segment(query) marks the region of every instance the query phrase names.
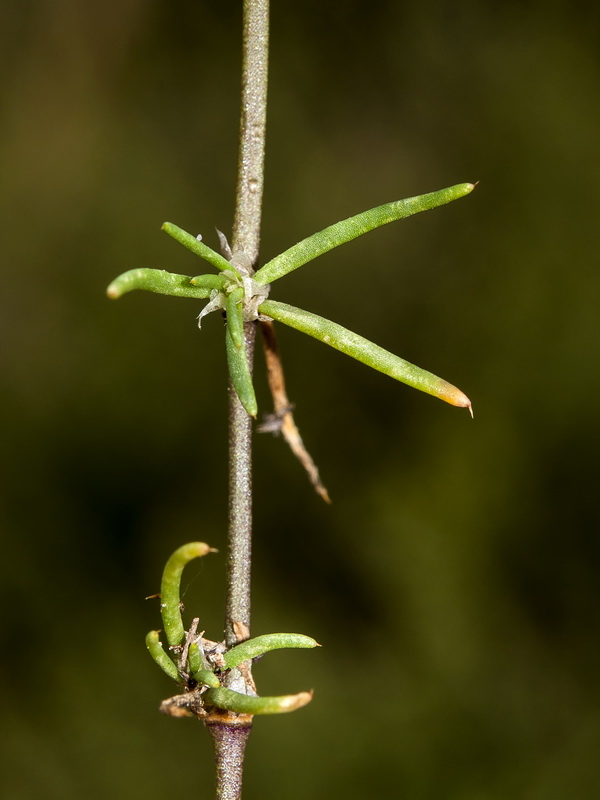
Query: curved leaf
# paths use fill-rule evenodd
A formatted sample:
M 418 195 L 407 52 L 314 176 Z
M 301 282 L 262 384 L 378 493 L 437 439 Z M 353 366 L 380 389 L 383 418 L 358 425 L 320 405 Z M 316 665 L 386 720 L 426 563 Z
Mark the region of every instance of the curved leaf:
M 116 299 L 133 290 L 144 290 L 166 295 L 199 299 L 204 299 L 210 296 L 211 289 L 203 286 L 192 285 L 189 276 L 172 273 L 162 270 L 150 268 L 138 268 L 126 272 L 117 277 L 107 288 L 107 294 L 109 298 Z
M 192 673 L 192 677 L 200 684 L 213 688 L 220 688 L 220 683 L 218 678 L 211 670 L 205 669 L 201 669 Z
M 154 660 L 158 665 L 169 677 L 178 682 L 181 680 L 176 666 L 164 649 L 159 637 L 159 631 L 150 631 L 146 637 L 146 646 Z
M 191 560 L 216 551 L 208 545 L 202 542 L 192 542 L 177 549 L 168 560 L 164 568 L 161 585 L 161 609 L 163 625 L 169 646 L 174 647 L 178 646 L 184 638 L 185 632 L 181 616 L 180 595 L 180 585 L 183 569 Z

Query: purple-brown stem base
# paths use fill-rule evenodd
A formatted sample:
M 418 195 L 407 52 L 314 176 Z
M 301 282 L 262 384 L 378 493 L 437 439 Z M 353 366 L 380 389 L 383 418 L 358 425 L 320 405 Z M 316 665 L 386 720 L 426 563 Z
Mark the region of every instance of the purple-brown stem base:
M 220 714 L 216 712 L 203 721 L 213 740 L 216 766 L 216 800 L 240 800 L 242 792 L 242 777 L 246 744 L 252 727 L 252 717 L 248 715 L 238 715 Z

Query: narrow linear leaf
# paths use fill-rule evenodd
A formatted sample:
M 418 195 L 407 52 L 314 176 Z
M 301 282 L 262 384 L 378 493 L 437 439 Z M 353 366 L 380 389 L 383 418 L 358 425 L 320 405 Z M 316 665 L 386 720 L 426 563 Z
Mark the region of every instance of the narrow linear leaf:
M 278 649 L 297 648 L 312 648 L 320 646 L 313 638 L 304 635 L 289 633 L 275 633 L 260 636 L 253 638 L 233 647 L 224 655 L 225 667 L 229 669 L 235 668 L 245 661 L 255 658 L 267 652 Z
M 203 274 L 191 278 L 191 284 L 198 287 L 208 289 L 210 293 L 213 289 L 222 290 L 225 282 L 223 277 L 221 275 L 207 274 Z
M 220 687 L 220 682 L 215 673 L 211 670 L 203 667 L 202 654 L 198 645 L 196 642 L 192 642 L 189 647 L 187 661 L 188 661 L 189 673 L 197 683 L 214 688 Z
M 180 585 L 183 569 L 191 560 L 216 551 L 207 544 L 200 542 L 194 542 L 182 546 L 175 551 L 168 560 L 164 568 L 161 585 L 161 609 L 163 625 L 169 646 L 174 647 L 179 645 L 183 640 L 185 632 L 181 615 L 180 600 Z
M 150 631 L 146 637 L 146 646 L 151 656 L 161 669 L 171 678 L 176 681 L 180 680 L 179 674 L 176 666 L 164 649 L 159 637 L 159 631 Z
M 226 335 L 225 333 L 228 369 L 230 377 L 239 399 L 246 412 L 252 417 L 256 417 L 257 413 L 257 403 L 248 362 L 246 355 L 246 350 L 243 338 L 242 339 L 241 347 L 237 347 L 230 333 L 229 327 L 226 327 Z
M 244 332 L 243 311 L 241 302 L 244 296 L 244 289 L 240 287 L 235 289 L 228 295 L 226 308 L 227 324 L 228 331 L 237 349 L 241 348 L 244 340 Z
M 190 644 L 188 651 L 188 665 L 190 673 L 197 672 L 203 668 L 202 660 L 202 656 L 199 648 L 197 643 L 194 642 Z
M 260 305 L 259 311 L 278 321 L 309 335 L 371 367 L 395 379 L 426 393 L 437 397 L 452 405 L 471 409 L 471 401 L 462 391 L 435 375 L 418 367 L 339 325 L 329 320 L 295 307 L 268 299 Z
M 229 269 L 234 269 L 231 264 L 222 256 L 189 233 L 170 222 L 165 222 L 162 226 L 162 230 L 196 255 L 203 259 L 221 271 Z
M 422 211 L 430 210 L 467 195 L 475 188 L 475 184 L 463 183 L 434 192 L 393 202 L 379 206 L 334 224 L 306 238 L 274 258 L 257 271 L 253 278 L 255 282 L 265 285 L 275 281 L 308 262 L 344 243 L 385 224 L 411 216 Z
M 204 299 L 210 296 L 211 289 L 203 286 L 196 286 L 191 284 L 191 280 L 189 276 L 172 273 L 162 270 L 150 268 L 138 268 L 126 272 L 117 277 L 107 288 L 107 294 L 109 298 L 116 299 L 133 290 L 144 290 L 166 295 L 199 299 Z
M 267 697 L 257 697 L 245 695 L 223 687 L 209 690 L 204 695 L 205 704 L 240 713 L 255 715 L 274 714 L 291 712 L 304 706 L 312 700 L 313 695 L 312 691 L 290 695 Z
M 213 688 L 220 688 L 220 682 L 218 678 L 211 670 L 205 669 L 199 669 L 192 673 L 192 677 L 200 684 Z

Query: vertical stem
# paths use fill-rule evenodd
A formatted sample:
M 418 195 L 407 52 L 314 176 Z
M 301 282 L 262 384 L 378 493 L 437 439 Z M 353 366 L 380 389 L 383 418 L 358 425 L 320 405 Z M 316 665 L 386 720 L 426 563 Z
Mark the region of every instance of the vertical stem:
M 242 773 L 245 748 L 251 728 L 244 726 L 234 726 L 216 723 L 210 726 L 214 746 L 217 775 L 216 788 L 216 800 L 237 800 L 241 798 L 242 788 Z
M 234 257 L 243 252 L 254 267 L 258 259 L 264 175 L 268 58 L 269 0 L 243 0 L 243 58 L 239 161 L 232 248 Z M 229 508 L 228 575 L 225 632 L 227 645 L 234 644 L 237 640 L 234 628 L 236 622 L 249 629 L 250 623 L 251 539 L 252 531 L 251 419 L 240 404 L 234 389 L 229 385 Z M 246 353 L 252 366 L 256 331 L 256 323 L 245 323 Z
M 236 199 L 232 244 L 233 257 L 244 255 L 254 269 L 258 259 L 264 174 L 267 86 L 269 13 L 269 0 L 243 0 L 243 55 L 240 142 Z M 228 646 L 237 642 L 237 632 L 249 632 L 251 601 L 250 595 L 252 515 L 252 420 L 242 406 L 230 381 L 228 390 L 229 402 L 229 515 L 225 635 Z M 240 800 L 242 788 L 242 774 L 245 748 L 251 725 L 251 717 L 243 719 L 233 713 L 217 714 L 206 722 L 213 739 L 217 772 L 217 800 Z M 244 325 L 247 358 L 252 367 L 256 332 L 256 322 Z M 251 675 L 247 674 L 247 688 L 252 691 Z
M 251 555 L 252 533 L 252 432 L 251 419 L 240 403 L 235 389 L 230 379 L 228 388 L 229 408 L 229 510 L 226 611 L 225 634 L 227 646 L 231 646 L 238 641 L 233 623 L 238 623 L 244 628 L 250 628 L 251 600 Z M 251 365 L 253 360 L 256 329 L 254 323 L 244 325 L 246 353 Z
M 232 247 L 234 256 L 243 251 L 254 266 L 258 258 L 264 178 L 264 163 L 267 97 L 269 26 L 269 0 L 244 0 L 242 86 L 240 129 L 240 142 L 238 166 L 238 177 Z

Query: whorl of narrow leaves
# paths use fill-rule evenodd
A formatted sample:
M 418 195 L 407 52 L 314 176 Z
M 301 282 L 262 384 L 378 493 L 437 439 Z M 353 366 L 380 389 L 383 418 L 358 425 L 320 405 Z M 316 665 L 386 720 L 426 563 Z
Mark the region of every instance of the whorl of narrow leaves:
M 183 569 L 192 560 L 215 550 L 203 542 L 192 542 L 177 549 L 169 558 L 164 568 L 161 586 L 161 610 L 164 628 L 169 646 L 181 661 L 175 661 L 165 650 L 159 636 L 159 631 L 150 631 L 146 637 L 146 646 L 154 660 L 171 679 L 202 695 L 201 705 L 208 705 L 242 714 L 271 714 L 289 712 L 301 707 L 312 699 L 312 692 L 272 697 L 249 696 L 221 686 L 219 675 L 223 676 L 243 663 L 275 649 L 290 648 L 310 648 L 319 646 L 315 640 L 305 635 L 290 633 L 276 633 L 256 637 L 233 647 L 218 658 L 203 655 L 200 638 L 190 641 L 191 634 L 195 634 L 195 626 L 187 634 L 188 648 L 182 648 L 186 635 L 181 616 L 180 586 Z
M 431 395 L 435 396 L 454 406 L 471 408 L 471 401 L 459 389 L 429 372 L 418 367 L 339 325 L 325 318 L 286 304 L 270 300 L 261 304 L 259 311 L 276 320 L 307 334 L 332 347 L 393 378 Z
M 230 377 L 242 405 L 250 416 L 257 417 L 257 404 L 244 343 L 244 319 L 255 319 L 257 304 L 260 312 L 309 335 L 393 378 L 456 406 L 472 409 L 470 399 L 453 385 L 397 356 L 329 320 L 286 304 L 261 299 L 268 294 L 268 285 L 322 254 L 377 227 L 442 205 L 469 194 L 476 185 L 464 183 L 434 192 L 382 205 L 337 223 L 303 240 L 274 258 L 257 271 L 251 281 L 248 275 L 243 276 L 230 262 L 187 232 L 170 223 L 165 223 L 162 228 L 176 240 L 221 271 L 221 275 L 204 275 L 191 278 L 154 269 L 131 270 L 118 277 L 108 288 L 109 297 L 116 298 L 136 288 L 170 295 L 197 298 L 211 298 L 198 319 L 213 310 L 224 309 L 226 314 L 226 353 Z
M 267 284 L 275 281 L 308 262 L 344 243 L 385 224 L 408 217 L 422 211 L 429 210 L 448 203 L 466 195 L 474 189 L 474 184 L 464 183 L 434 192 L 393 202 L 379 206 L 334 224 L 306 238 L 274 258 L 255 273 L 254 280 L 258 283 Z

